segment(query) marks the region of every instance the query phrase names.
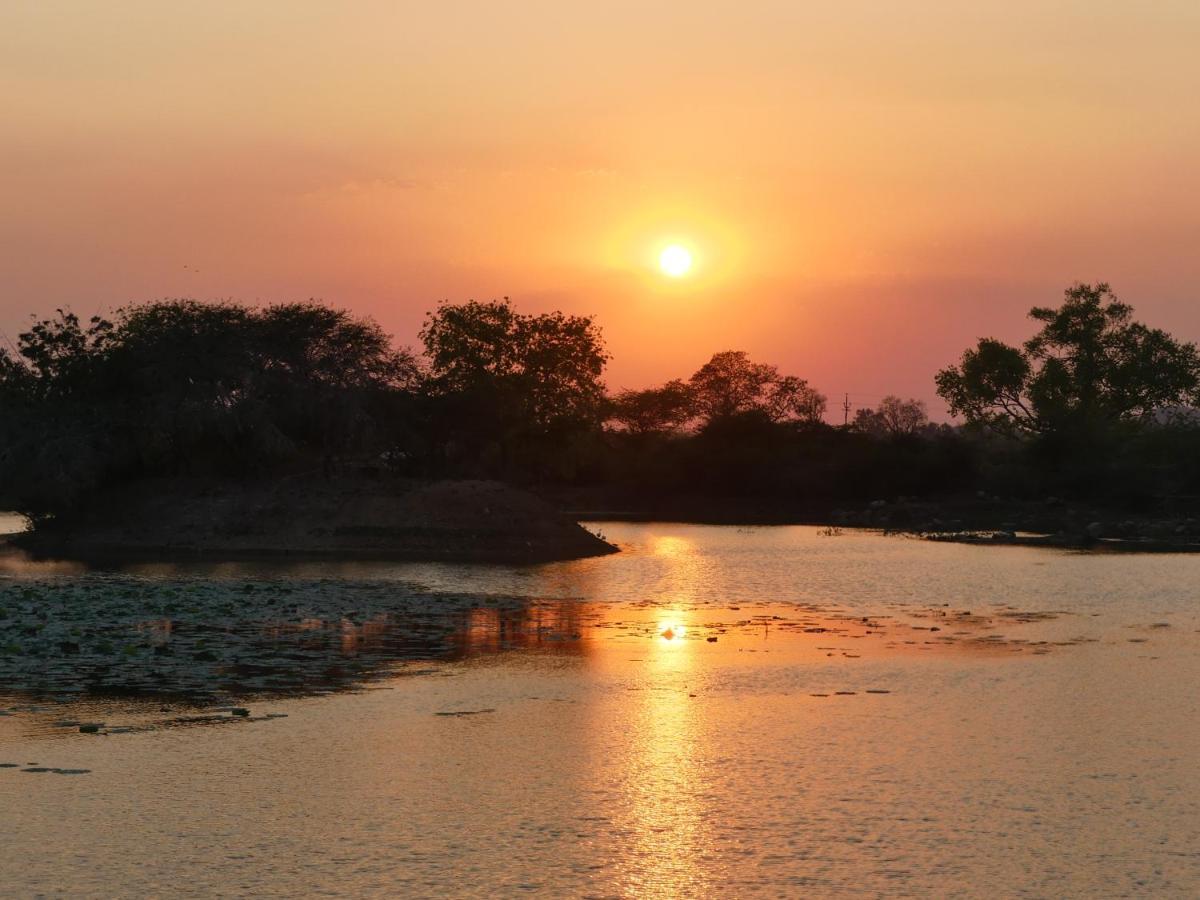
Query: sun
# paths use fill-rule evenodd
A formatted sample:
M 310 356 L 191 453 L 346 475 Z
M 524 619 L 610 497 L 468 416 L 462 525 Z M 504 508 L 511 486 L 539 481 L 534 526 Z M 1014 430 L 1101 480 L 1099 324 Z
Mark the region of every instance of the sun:
M 662 272 L 670 278 L 680 278 L 686 275 L 691 270 L 693 261 L 691 252 L 683 246 L 674 244 L 664 248 L 659 257 L 659 265 Z

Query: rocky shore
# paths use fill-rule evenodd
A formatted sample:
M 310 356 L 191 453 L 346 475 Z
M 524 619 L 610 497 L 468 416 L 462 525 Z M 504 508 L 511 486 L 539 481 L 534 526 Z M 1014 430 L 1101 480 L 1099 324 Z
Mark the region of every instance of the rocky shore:
M 616 549 L 537 497 L 495 482 L 477 481 L 426 482 L 398 479 L 293 477 L 258 483 L 180 479 L 148 481 L 94 499 L 82 513 L 8 538 L 11 545 L 37 556 L 95 560 L 108 558 L 239 559 L 274 557 L 533 563 L 616 553 Z

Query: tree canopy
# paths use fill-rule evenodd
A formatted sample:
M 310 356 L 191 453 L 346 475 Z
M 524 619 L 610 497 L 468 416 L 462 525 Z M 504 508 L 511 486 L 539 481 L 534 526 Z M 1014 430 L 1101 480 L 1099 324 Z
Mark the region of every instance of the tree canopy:
M 598 327 L 591 317 L 566 315 L 560 312 L 537 315 L 520 314 L 505 297 L 502 301 L 442 304 L 428 317 L 420 333 L 430 367 L 429 386 L 435 394 L 469 400 L 488 405 L 511 426 L 546 431 L 565 426 L 599 423 L 606 393 L 601 378 L 608 359 Z
M 119 478 L 205 469 L 244 471 L 304 452 L 331 453 L 357 446 L 388 417 L 382 413 L 398 392 L 414 385 L 418 373 L 415 359 L 408 351 L 396 350 L 378 324 L 312 302 L 260 308 L 179 300 L 136 305 L 119 310 L 111 321 L 95 318 L 85 325 L 69 311 L 39 322 L 19 336 L 14 352 L 0 351 L 0 451 L 9 491 L 33 514 L 64 508 L 92 488 Z
M 876 408 L 865 408 L 857 410 L 853 423 L 856 429 L 878 437 L 901 437 L 915 434 L 928 425 L 929 421 L 924 402 L 913 399 L 905 400 L 893 395 L 884 396 Z
M 875 408 L 859 410 L 850 429 L 825 425 L 826 398 L 803 379 L 734 349 L 716 353 L 693 373 L 658 386 L 608 395 L 602 380 L 608 357 L 598 325 L 588 316 L 519 313 L 508 300 L 441 304 L 421 328 L 422 355 L 397 347 L 376 322 L 314 302 L 259 307 L 176 299 L 131 306 L 86 322 L 67 310 L 33 324 L 0 354 L 0 505 L 37 517 L 67 514 L 84 507 L 96 490 L 155 476 L 262 476 L 346 469 L 427 477 L 489 477 L 527 483 L 620 486 L 641 496 L 657 490 L 799 498 L 880 496 L 957 489 L 974 483 L 999 494 L 1088 494 L 1101 485 L 1119 485 L 1132 497 L 1200 492 L 1200 467 L 1191 463 L 1200 428 L 1186 428 L 1200 395 L 1200 354 L 1195 347 L 1140 323 L 1103 283 L 1070 287 L 1061 306 L 1030 311 L 1038 331 L 1018 347 L 985 337 L 937 376 L 937 389 L 954 412 L 1001 435 L 930 426 L 923 402 L 887 395 Z M 1139 428 L 1137 423 L 1167 422 L 1177 410 L 1180 428 Z
M 1145 422 L 1169 410 L 1196 402 L 1200 379 L 1200 357 L 1194 344 L 1177 341 L 1165 332 L 1132 320 L 1132 308 L 1116 298 L 1107 284 L 1076 284 L 1066 290 L 1063 304 L 1057 308 L 1034 307 L 1029 316 L 1043 327 L 1019 349 L 988 337 L 964 353 L 958 365 L 945 368 L 936 375 L 937 390 L 954 412 L 969 421 L 1007 432 L 1040 434 L 1068 431 L 1084 431 L 1119 422 Z
M 622 390 L 611 400 L 609 419 L 628 432 L 636 434 L 670 433 L 683 428 L 694 416 L 691 390 L 688 384 L 678 379 L 674 379 L 659 387 L 640 390 Z
M 624 430 L 636 434 L 668 433 L 696 424 L 705 427 L 743 416 L 757 417 L 770 423 L 798 422 L 812 424 L 820 421 L 826 408 L 826 398 L 798 377 L 781 375 L 776 366 L 752 361 L 744 351 L 725 351 L 716 354 L 686 381 L 676 379 L 656 388 L 622 391 L 611 400 L 608 419 Z

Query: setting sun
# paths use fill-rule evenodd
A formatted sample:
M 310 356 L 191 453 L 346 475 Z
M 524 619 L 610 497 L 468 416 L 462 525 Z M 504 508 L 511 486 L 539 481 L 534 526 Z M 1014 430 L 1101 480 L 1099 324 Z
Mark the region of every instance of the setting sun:
M 691 252 L 687 249 L 679 245 L 671 245 L 664 249 L 659 258 L 659 264 L 663 273 L 672 278 L 680 278 L 687 274 L 692 268 L 693 260 Z

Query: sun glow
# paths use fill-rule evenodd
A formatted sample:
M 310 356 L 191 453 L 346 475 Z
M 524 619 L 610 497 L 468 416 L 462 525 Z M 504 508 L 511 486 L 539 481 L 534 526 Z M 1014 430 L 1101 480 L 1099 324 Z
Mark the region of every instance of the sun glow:
M 681 622 L 677 620 L 667 620 L 658 623 L 658 633 L 660 638 L 668 641 L 684 637 L 687 632 L 686 626 Z
M 659 257 L 659 266 L 663 273 L 672 278 L 681 278 L 692 269 L 693 259 L 691 252 L 686 248 L 676 244 L 664 248 Z

